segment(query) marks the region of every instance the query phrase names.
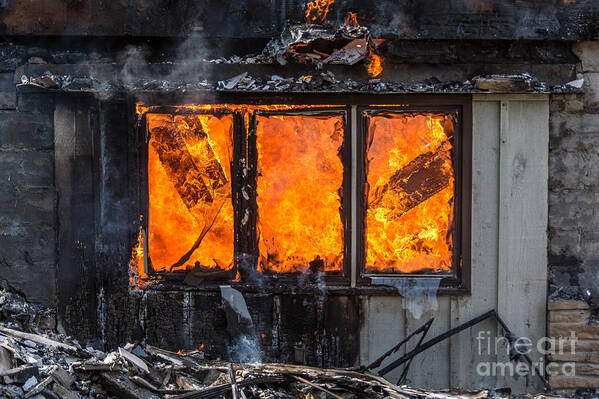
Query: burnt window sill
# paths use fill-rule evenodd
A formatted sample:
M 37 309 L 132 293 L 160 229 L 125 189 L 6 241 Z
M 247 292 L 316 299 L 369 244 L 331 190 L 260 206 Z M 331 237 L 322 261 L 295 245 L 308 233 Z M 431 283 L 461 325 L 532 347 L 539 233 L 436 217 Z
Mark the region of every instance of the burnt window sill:
M 188 285 L 180 281 L 171 280 L 151 281 L 144 287 L 144 291 L 179 291 L 212 293 L 220 295 L 220 286 L 227 285 L 244 293 L 271 295 L 307 295 L 324 296 L 328 295 L 359 296 L 403 296 L 401 292 L 395 287 L 384 285 L 357 284 L 354 288 L 348 284 L 322 283 L 307 282 L 303 285 L 291 285 L 284 279 L 271 279 L 260 284 L 253 283 L 230 281 L 214 281 L 199 285 Z M 457 285 L 457 279 L 449 277 L 442 279 L 436 291 L 437 295 L 470 295 L 470 290 L 465 287 Z M 422 277 L 394 277 L 394 280 L 422 280 Z M 426 292 L 427 290 L 417 286 L 410 289 L 410 293 Z

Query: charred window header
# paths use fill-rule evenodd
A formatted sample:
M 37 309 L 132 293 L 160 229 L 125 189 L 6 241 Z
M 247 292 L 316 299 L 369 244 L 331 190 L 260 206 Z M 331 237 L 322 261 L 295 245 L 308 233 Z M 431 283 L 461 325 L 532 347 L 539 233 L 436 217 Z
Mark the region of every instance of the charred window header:
M 462 287 L 464 274 L 463 233 L 469 226 L 462 226 L 469 203 L 462 202 L 465 186 L 461 175 L 469 146 L 463 147 L 462 106 L 414 106 L 399 100 L 396 105 L 246 105 L 138 106 L 139 125 L 144 147 L 141 165 L 143 204 L 138 244 L 132 262 L 132 288 L 159 280 L 177 280 L 189 285 L 207 286 L 225 281 L 247 284 L 275 279 L 290 286 L 307 277 L 328 280 L 339 286 L 369 285 L 369 276 L 405 277 L 438 277 L 446 286 Z

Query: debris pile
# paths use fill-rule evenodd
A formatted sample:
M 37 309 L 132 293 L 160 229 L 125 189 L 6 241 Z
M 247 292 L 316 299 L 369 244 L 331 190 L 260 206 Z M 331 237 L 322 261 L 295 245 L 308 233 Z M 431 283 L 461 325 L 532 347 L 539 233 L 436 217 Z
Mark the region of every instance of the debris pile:
M 40 306 L 29 304 L 19 292 L 4 284 L 0 286 L 0 397 L 45 399 L 68 398 L 134 398 L 149 399 L 168 398 L 183 399 L 206 398 L 337 398 L 492 398 L 506 397 L 497 392 L 456 390 L 431 392 L 395 385 L 378 376 L 349 370 L 328 370 L 288 364 L 233 363 L 216 360 L 206 360 L 201 350 L 175 353 L 140 343 L 129 343 L 109 353 L 89 347 L 84 347 L 77 341 L 56 331 L 53 312 Z

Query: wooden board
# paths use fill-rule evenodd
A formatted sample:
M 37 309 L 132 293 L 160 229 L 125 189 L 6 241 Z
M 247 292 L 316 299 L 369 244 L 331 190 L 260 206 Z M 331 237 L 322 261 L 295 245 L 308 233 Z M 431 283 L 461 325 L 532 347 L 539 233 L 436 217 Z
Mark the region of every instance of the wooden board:
M 96 305 L 97 301 L 95 251 L 95 220 L 93 147 L 92 123 L 97 117 L 97 111 L 87 97 L 67 100 L 63 97 L 57 98 L 54 117 L 55 129 L 55 166 L 56 186 L 59 193 L 58 208 L 58 217 L 60 224 L 58 239 L 58 251 L 60 255 L 57 267 L 57 288 L 59 321 L 65 328 L 70 329 L 81 337 L 90 338 L 96 336 Z
M 451 297 L 451 327 L 455 327 L 489 310 L 497 307 L 497 266 L 499 206 L 498 202 L 499 180 L 499 137 L 500 115 L 498 102 L 482 101 L 473 101 L 473 125 L 472 218 L 472 246 L 471 295 Z M 491 332 L 489 339 L 494 340 L 496 327 L 494 321 L 487 321 L 450 339 L 451 347 L 450 354 L 452 365 L 450 382 L 452 386 L 477 387 L 496 386 L 496 378 L 482 378 L 472 371 L 472 367 L 457 367 L 457 365 L 476 365 L 481 362 L 493 361 L 494 357 L 489 355 L 485 345 L 481 345 L 480 350 L 476 337 L 479 331 Z
M 414 358 L 409 370 L 406 384 L 417 387 L 425 386 L 436 389 L 448 388 L 450 384 L 450 372 L 452 364 L 450 361 L 450 340 L 445 340 Z M 437 299 L 437 309 L 425 311 L 419 318 L 415 318 L 408 310 L 405 315 L 406 323 L 406 334 L 409 334 L 421 326 L 433 316 L 435 319 L 425 339 L 425 341 L 434 337 L 450 329 L 450 297 L 446 296 L 439 296 Z M 417 337 L 414 337 L 407 347 L 408 351 L 415 348 L 417 341 Z
M 402 297 L 396 297 L 372 296 L 362 298 L 362 311 L 363 321 L 361 333 L 360 363 L 366 365 L 374 361 L 399 342 L 405 335 L 406 330 L 405 319 L 405 312 L 402 306 Z M 402 372 L 396 371 L 385 377 L 391 381 L 396 382 Z M 381 365 L 384 366 L 388 364 L 390 360 L 405 354 L 405 348 L 403 348 Z
M 544 96 L 537 101 L 509 99 L 501 101 L 501 131 L 499 211 L 498 312 L 516 335 L 529 338 L 536 345 L 537 341 L 545 335 L 546 325 L 545 317 L 547 284 L 547 249 L 548 187 L 548 98 Z M 538 380 L 520 379 L 519 384 L 527 384 L 526 388 L 538 387 Z M 531 354 L 532 360 L 538 360 L 539 356 L 536 351 Z

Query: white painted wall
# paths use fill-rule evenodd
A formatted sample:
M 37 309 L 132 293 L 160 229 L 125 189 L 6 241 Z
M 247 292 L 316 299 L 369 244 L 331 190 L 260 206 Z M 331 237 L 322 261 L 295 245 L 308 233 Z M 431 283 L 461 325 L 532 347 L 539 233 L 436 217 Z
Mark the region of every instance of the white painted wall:
M 530 338 L 533 342 L 546 335 L 547 263 L 547 207 L 549 99 L 547 95 L 489 95 L 473 95 L 473 177 L 472 210 L 472 294 L 467 296 L 438 296 L 438 309 L 426 311 L 418 320 L 402 307 L 402 297 L 363 297 L 362 312 L 365 319 L 361 333 L 361 365 L 374 360 L 408 334 L 435 316 L 435 321 L 428 335 L 428 339 L 494 308 L 516 335 Z M 462 387 L 469 388 L 489 388 L 511 386 L 514 392 L 537 391 L 543 389 L 537 378 L 482 377 L 477 374 L 476 366 L 481 362 L 507 362 L 506 353 L 496 356 L 493 347 L 490 355 L 479 354 L 477 336 L 480 331 L 490 331 L 494 334 L 499 331 L 494 322 L 487 321 L 443 342 L 416 357 L 411 365 L 407 383 L 414 386 L 432 388 Z M 401 372 L 401 367 L 385 377 L 396 383 Z M 403 351 L 389 358 L 384 365 L 402 355 Z M 537 361 L 540 354 L 532 352 L 531 357 Z

